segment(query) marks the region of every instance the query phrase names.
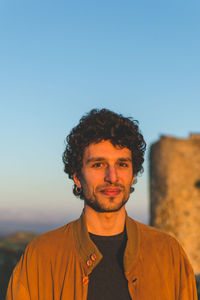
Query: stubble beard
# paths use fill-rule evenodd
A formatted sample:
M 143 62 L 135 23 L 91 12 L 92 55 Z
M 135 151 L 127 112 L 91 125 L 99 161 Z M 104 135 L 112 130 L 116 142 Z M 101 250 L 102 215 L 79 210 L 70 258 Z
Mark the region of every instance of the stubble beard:
M 102 201 L 99 201 L 98 197 L 99 196 L 93 195 L 93 197 L 86 197 L 88 196 L 84 194 L 84 200 L 85 204 L 92 208 L 93 209 L 98 212 L 103 212 L 101 213 L 108 212 L 106 213 L 116 212 L 120 210 L 127 202 L 129 198 L 130 194 L 124 193 L 123 198 L 122 198 L 120 202 L 117 206 L 112 208 L 112 205 L 112 204 L 115 200 L 116 197 L 112 196 L 111 197 L 107 197 L 107 202 L 105 203 L 111 204 L 111 205 L 103 205 L 105 204 L 100 202 Z M 122 191 L 124 192 L 124 190 Z

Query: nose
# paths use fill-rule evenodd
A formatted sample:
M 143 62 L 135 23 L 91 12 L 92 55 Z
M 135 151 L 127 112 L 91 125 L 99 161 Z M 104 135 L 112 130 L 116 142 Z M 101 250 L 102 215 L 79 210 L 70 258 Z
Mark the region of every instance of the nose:
M 114 183 L 118 181 L 118 176 L 116 168 L 113 166 L 108 166 L 106 169 L 105 177 L 105 181 L 110 183 Z

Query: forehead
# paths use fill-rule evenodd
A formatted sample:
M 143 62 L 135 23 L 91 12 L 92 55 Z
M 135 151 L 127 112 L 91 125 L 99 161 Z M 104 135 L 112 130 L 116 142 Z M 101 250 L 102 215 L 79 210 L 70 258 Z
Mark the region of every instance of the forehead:
M 83 160 L 85 160 L 89 159 L 93 157 L 101 157 L 107 159 L 112 159 L 125 158 L 130 159 L 132 158 L 132 154 L 130 150 L 127 148 L 126 147 L 122 148 L 118 146 L 114 146 L 109 140 L 105 141 L 102 141 L 98 143 L 94 143 L 90 144 L 87 148 L 86 146 L 83 157 Z

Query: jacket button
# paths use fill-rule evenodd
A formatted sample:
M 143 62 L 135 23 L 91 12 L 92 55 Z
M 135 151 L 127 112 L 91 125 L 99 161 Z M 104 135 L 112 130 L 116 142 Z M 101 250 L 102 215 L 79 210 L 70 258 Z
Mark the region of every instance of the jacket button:
M 89 258 L 86 262 L 86 263 L 89 268 L 92 264 L 92 260 L 90 259 Z
M 83 277 L 82 283 L 84 284 L 82 285 L 87 285 L 89 283 L 89 279 L 88 276 L 84 276 L 86 277 Z
M 97 257 L 95 253 L 90 256 L 92 261 L 94 262 L 95 261 Z

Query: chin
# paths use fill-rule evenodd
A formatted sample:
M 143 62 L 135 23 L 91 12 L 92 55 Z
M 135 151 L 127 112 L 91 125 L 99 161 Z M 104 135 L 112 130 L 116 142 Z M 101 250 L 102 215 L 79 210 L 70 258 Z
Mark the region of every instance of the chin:
M 85 199 L 85 203 L 93 209 L 98 212 L 105 213 L 110 213 L 119 211 L 123 206 L 127 203 L 128 199 L 126 201 L 122 202 L 121 203 L 117 205 L 113 205 L 107 206 L 107 207 L 96 201 L 92 201 L 87 199 Z M 110 203 L 112 200 L 112 203 L 115 199 L 113 196 L 111 199 L 110 197 Z

